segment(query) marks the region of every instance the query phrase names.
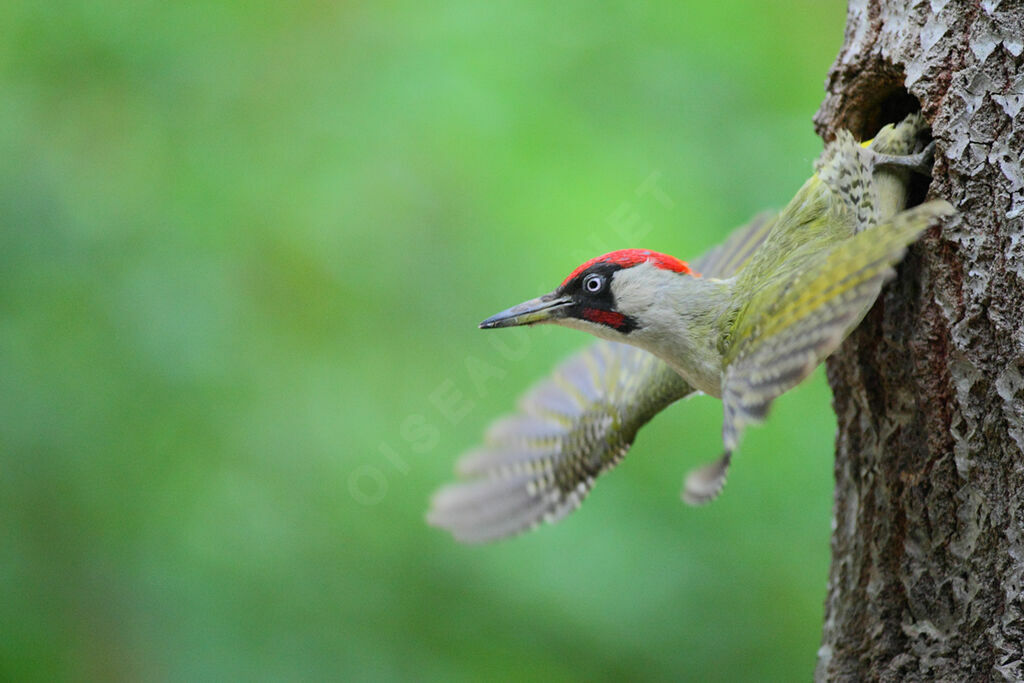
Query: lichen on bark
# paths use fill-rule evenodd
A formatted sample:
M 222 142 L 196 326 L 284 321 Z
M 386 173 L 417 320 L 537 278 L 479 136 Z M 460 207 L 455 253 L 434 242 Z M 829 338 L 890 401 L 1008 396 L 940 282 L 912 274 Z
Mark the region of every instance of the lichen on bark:
M 1024 7 L 1017 0 L 948 1 L 850 0 L 844 44 L 826 80 L 827 97 L 814 121 L 824 140 L 843 127 L 864 138 L 918 107 L 930 122 L 938 150 L 930 194 L 948 199 L 960 214 L 915 244 L 867 318 L 827 364 L 839 426 L 836 444 L 834 530 L 824 629 L 816 676 L 820 680 L 1024 680 L 1024 170 L 1021 159 L 1024 154 Z

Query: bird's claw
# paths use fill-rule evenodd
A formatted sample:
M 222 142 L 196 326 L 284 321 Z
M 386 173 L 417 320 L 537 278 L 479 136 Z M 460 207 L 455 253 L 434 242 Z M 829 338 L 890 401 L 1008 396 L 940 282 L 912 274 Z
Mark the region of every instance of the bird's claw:
M 933 139 L 923 150 L 915 154 L 901 156 L 886 154 L 877 154 L 875 161 L 876 165 L 905 168 L 921 175 L 928 177 L 932 177 L 932 168 L 934 161 L 935 143 Z

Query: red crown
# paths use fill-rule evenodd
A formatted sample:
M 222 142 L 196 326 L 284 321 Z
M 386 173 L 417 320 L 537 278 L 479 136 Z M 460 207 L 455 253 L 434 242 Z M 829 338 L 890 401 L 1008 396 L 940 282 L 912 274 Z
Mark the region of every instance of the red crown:
M 611 263 L 627 268 L 644 263 L 650 263 L 658 268 L 675 272 L 697 275 L 687 263 L 668 255 L 644 249 L 625 249 L 608 253 L 589 260 L 579 266 L 563 281 L 562 287 L 581 273 L 593 265 L 599 263 Z

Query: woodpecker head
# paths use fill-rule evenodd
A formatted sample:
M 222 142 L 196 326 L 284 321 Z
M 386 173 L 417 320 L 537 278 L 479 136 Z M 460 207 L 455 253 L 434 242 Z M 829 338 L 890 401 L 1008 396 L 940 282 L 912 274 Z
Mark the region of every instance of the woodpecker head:
M 668 255 L 641 249 L 629 249 L 612 252 L 592 259 L 580 265 L 552 292 L 510 308 L 481 322 L 479 328 L 486 329 L 543 323 L 553 323 L 586 331 L 607 339 L 622 340 L 647 325 L 652 309 L 657 306 L 667 288 L 681 277 L 700 277 L 686 263 Z

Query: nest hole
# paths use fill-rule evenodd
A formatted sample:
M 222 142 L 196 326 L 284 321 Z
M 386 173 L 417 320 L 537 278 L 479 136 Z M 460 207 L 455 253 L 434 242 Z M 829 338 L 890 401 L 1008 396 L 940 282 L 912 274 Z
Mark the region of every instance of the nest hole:
M 861 130 L 853 132 L 862 140 L 873 138 L 883 126 L 900 122 L 909 115 L 921 110 L 920 102 L 902 86 L 903 79 L 901 74 L 894 82 L 890 82 L 889 86 L 874 91 L 873 97 L 865 98 L 859 119 Z M 920 204 L 925 200 L 930 182 L 930 178 L 919 174 L 913 174 L 908 189 L 908 208 Z M 929 130 L 918 143 L 918 149 L 922 149 L 932 140 Z

